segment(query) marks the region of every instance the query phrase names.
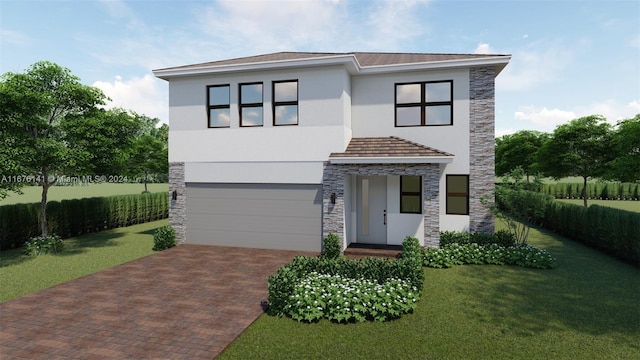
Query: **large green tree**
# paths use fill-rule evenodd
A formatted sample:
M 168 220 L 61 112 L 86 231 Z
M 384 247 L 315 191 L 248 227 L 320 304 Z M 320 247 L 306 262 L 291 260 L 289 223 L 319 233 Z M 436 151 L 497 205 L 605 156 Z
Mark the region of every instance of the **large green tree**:
M 0 155 L 4 167 L 5 161 L 9 161 L 9 172 L 15 175 L 12 191 L 28 182 L 42 187 L 40 218 L 41 236 L 48 236 L 46 211 L 48 189 L 55 184 L 59 175 L 74 173 L 90 160 L 86 150 L 71 146 L 68 140 L 62 124 L 69 117 L 80 118 L 104 103 L 105 95 L 97 88 L 85 85 L 68 69 L 47 61 L 32 64 L 24 73 L 7 73 L 2 75 L 0 82 L 0 97 L 3 108 L 0 112 L 0 137 L 5 145 Z
M 535 175 L 539 172 L 538 159 L 538 151 L 544 142 L 549 138 L 549 134 L 537 131 L 529 130 L 522 130 L 512 134 L 508 134 L 496 139 L 495 158 L 495 167 L 496 175 L 503 176 L 511 172 L 517 168 L 521 168 L 524 172 L 528 184 L 531 176 Z
M 148 191 L 147 185 L 151 175 L 162 175 L 164 181 L 164 177 L 168 172 L 168 146 L 160 140 L 154 136 L 145 134 L 135 140 L 131 151 L 129 160 L 130 166 L 130 173 L 135 176 L 140 176 L 144 184 L 144 192 Z
M 611 151 L 610 146 L 612 134 L 612 128 L 601 115 L 592 115 L 572 120 L 568 123 L 560 125 L 556 128 L 551 136 L 542 146 L 538 154 L 538 161 L 544 174 L 557 179 L 569 176 L 578 176 L 583 178 L 583 205 L 588 207 L 586 192 L 588 178 L 598 178 L 606 176 L 608 170 L 609 162 L 615 157 L 615 153 Z
M 61 125 L 66 137 L 69 147 L 85 152 L 88 160 L 81 164 L 75 169 L 76 173 L 87 173 L 95 175 L 104 175 L 110 178 L 117 178 L 126 172 L 129 166 L 130 151 L 141 130 L 145 125 L 136 115 L 122 109 L 117 108 L 108 110 L 102 109 L 94 109 L 84 114 L 68 117 L 62 120 Z
M 640 181 L 640 114 L 637 114 L 635 117 L 618 122 L 616 129 L 612 137 L 611 146 L 616 154 L 616 158 L 612 160 L 610 169 L 609 178 L 623 182 L 633 182 Z

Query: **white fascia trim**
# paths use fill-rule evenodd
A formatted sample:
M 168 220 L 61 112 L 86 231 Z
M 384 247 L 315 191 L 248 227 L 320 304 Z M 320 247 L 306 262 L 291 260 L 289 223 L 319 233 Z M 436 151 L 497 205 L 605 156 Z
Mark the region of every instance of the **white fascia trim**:
M 379 164 L 411 164 L 434 163 L 449 163 L 453 162 L 453 156 L 429 156 L 427 157 L 348 157 L 330 158 L 329 162 L 333 164 L 370 164 L 374 163 Z
M 354 55 L 348 54 L 346 55 L 341 55 L 307 58 L 291 60 L 280 60 L 260 62 L 245 64 L 221 65 L 204 65 L 197 67 L 193 67 L 182 69 L 164 69 L 152 70 L 154 76 L 166 80 L 170 78 L 208 74 L 223 73 L 258 71 L 271 70 L 285 68 L 320 67 L 335 65 L 344 65 L 349 73 L 357 73 L 362 70 Z
M 360 74 L 378 74 L 396 72 L 402 72 L 417 71 L 437 69 L 446 69 L 462 67 L 487 66 L 496 66 L 497 70 L 496 75 L 500 73 L 503 68 L 507 65 L 511 58 L 511 56 L 506 55 L 499 57 L 492 57 L 469 59 L 460 59 L 431 62 L 404 64 L 385 65 L 373 66 L 369 66 L 362 68 L 357 72 Z

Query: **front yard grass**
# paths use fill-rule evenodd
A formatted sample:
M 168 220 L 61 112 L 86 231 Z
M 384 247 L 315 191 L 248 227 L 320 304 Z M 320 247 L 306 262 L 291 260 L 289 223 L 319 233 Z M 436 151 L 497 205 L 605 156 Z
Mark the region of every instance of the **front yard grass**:
M 290 319 L 263 315 L 221 355 L 219 359 L 323 359 L 327 358 L 372 359 L 382 358 L 427 359 L 640 359 L 640 270 L 613 258 L 544 230 L 532 229 L 529 242 L 550 252 L 557 260 L 557 267 L 548 271 L 509 266 L 475 265 L 456 266 L 448 269 L 425 269 L 425 284 L 421 299 L 415 312 L 389 322 L 369 322 L 341 325 L 324 320 L 313 324 L 300 323 Z
M 41 255 L 32 257 L 24 255 L 24 249 L 18 249 L 0 252 L 0 303 L 14 298 L 86 275 L 151 254 L 153 245 L 153 234 L 156 229 L 167 224 L 168 220 L 157 221 L 128 227 L 102 231 L 98 233 L 89 234 L 64 240 L 65 249 L 62 253 Z

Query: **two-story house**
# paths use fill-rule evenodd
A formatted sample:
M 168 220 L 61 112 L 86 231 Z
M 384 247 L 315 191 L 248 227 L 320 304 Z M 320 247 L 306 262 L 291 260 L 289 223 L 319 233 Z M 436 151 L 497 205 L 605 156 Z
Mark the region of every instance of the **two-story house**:
M 169 101 L 170 223 L 176 230 L 179 242 L 246 247 L 320 251 L 323 237 L 332 232 L 339 235 L 345 249 L 350 243 L 399 244 L 408 235 L 417 237 L 424 246 L 438 246 L 439 232 L 446 230 L 493 232 L 494 224 L 490 211 L 481 204 L 481 197 L 491 195 L 494 188 L 494 80 L 510 59 L 509 55 L 387 53 L 317 53 L 283 52 L 154 70 L 156 76 L 169 82 Z

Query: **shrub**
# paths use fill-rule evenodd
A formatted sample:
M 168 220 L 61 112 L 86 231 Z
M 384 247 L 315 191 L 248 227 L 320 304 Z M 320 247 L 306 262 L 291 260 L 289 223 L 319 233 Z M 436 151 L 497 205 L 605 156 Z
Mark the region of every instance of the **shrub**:
M 423 287 L 424 275 L 422 268 L 422 253 L 417 239 L 407 237 L 403 243 L 403 257 L 397 260 L 370 258 L 352 260 L 344 258 L 312 257 L 298 256 L 290 263 L 280 268 L 276 274 L 269 277 L 268 284 L 269 289 L 268 314 L 279 316 L 286 315 L 300 321 L 314 321 L 323 316 L 333 321 L 389 320 L 413 309 Z M 363 300 L 362 308 L 351 306 L 346 310 L 343 305 L 336 302 L 320 304 L 323 296 L 338 296 L 332 284 L 339 279 L 343 279 L 345 285 L 359 294 L 357 300 Z M 401 293 L 402 304 L 387 300 L 396 300 Z M 305 299 L 300 298 L 304 289 L 309 291 Z M 368 303 L 375 304 L 375 308 L 369 307 Z M 405 300 L 411 296 L 411 304 Z M 309 289 L 314 286 L 312 294 Z M 388 298 L 393 294 L 395 299 Z M 349 301 L 355 300 L 352 295 Z M 320 300 L 315 297 L 320 295 Z
M 441 231 L 440 234 L 440 238 L 439 243 L 441 247 L 454 243 L 463 244 L 469 243 L 469 238 L 470 236 L 468 232 L 448 231 Z
M 513 265 L 534 268 L 546 269 L 555 267 L 556 261 L 547 251 L 531 245 L 522 245 L 505 247 L 497 244 L 484 245 L 472 244 L 451 244 L 440 248 L 425 248 L 423 252 L 423 265 L 427 267 L 438 268 L 446 268 L 456 265 L 476 264 Z
M 341 254 L 341 250 L 340 239 L 335 233 L 330 233 L 324 238 L 323 243 L 322 256 L 329 259 L 335 259 L 339 258 Z
M 484 233 L 478 232 L 474 233 L 455 231 L 446 231 L 440 232 L 440 245 L 441 247 L 452 244 L 471 244 L 473 243 L 481 245 L 497 244 L 503 246 L 514 246 L 516 241 L 514 236 L 508 230 L 501 230 L 495 233 Z
M 40 236 L 31 238 L 25 243 L 25 254 L 29 256 L 35 256 L 43 254 L 52 253 L 57 253 L 62 252 L 64 248 L 64 244 L 62 240 L 59 236 L 55 235 L 44 237 Z
M 497 186 L 495 190 L 495 204 L 490 204 L 487 199 L 483 199 L 483 203 L 488 206 L 494 215 L 506 224 L 509 232 L 514 236 L 516 244 L 522 245 L 526 244 L 531 225 L 541 225 L 546 210 L 548 206 L 554 199 L 550 196 L 536 193 L 532 191 L 518 189 L 518 190 L 510 189 L 504 186 Z
M 400 279 L 390 278 L 381 284 L 364 278 L 356 279 L 349 278 L 338 275 L 329 275 L 311 272 L 294 285 L 289 304 L 286 306 L 285 313 L 293 319 L 308 322 L 316 321 L 324 317 L 334 322 L 364 321 L 369 320 L 384 321 L 394 319 L 414 310 L 419 297 L 416 288 L 411 286 L 409 282 Z
M 154 234 L 154 245 L 152 249 L 154 251 L 160 251 L 176 246 L 176 237 L 174 228 L 168 225 L 158 228 Z

